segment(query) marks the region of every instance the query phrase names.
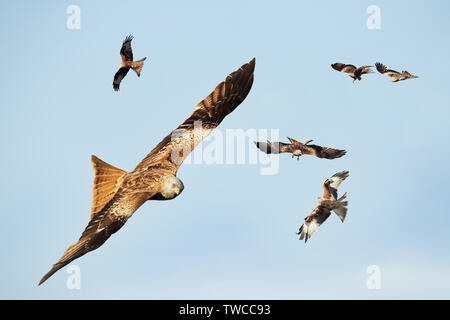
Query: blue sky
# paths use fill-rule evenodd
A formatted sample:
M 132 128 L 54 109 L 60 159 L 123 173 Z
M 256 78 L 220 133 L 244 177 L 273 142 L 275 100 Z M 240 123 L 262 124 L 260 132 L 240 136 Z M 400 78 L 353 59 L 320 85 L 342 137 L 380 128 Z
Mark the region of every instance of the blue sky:
M 0 181 L 1 221 L 0 298 L 7 299 L 318 299 L 449 299 L 450 217 L 445 202 L 449 178 L 450 101 L 448 81 L 450 51 L 448 14 L 450 7 L 448 1 L 308 1 L 229 1 L 113 2 L 107 1 L 35 2 L 16 1 L 5 4 L 0 31 L 4 45 L 0 55 L 3 66 L 0 138 L 3 177 Z M 110 238 L 102 247 L 73 262 L 81 269 L 81 290 L 69 290 L 65 283 L 69 276 L 63 268 L 39 288 L 38 281 L 81 234 L 89 220 L 93 175 L 90 160 L 91 153 L 123 170 L 131 170 L 165 136 L 191 114 L 196 103 L 203 99 L 221 80 L 253 57 L 257 57 L 254 86 L 244 103 L 221 123 L 219 129 L 278 129 L 281 138 L 288 136 L 346 150 L 346 156 L 332 161 L 304 156 L 299 162 L 286 155 L 279 158 L 279 172 L 274 175 L 261 175 L 259 164 L 184 164 L 177 173 L 186 186 L 182 194 L 172 201 L 146 202 L 119 232 Z M 304 219 L 314 208 L 324 180 L 339 170 L 350 170 L 350 176 L 339 189 L 348 192 L 349 210 L 345 224 L 332 215 L 305 245 L 295 234 Z M 365 76 L 359 84 L 330 68 L 331 63 L 373 64 L 379 61 L 396 70 L 407 70 L 421 78 L 395 83 L 377 73 Z M 133 47 L 135 59 L 148 56 L 140 79 L 130 72 L 122 83 L 120 93 L 112 90 L 112 78 L 120 62 L 119 49 L 127 34 L 134 34 Z M 81 8 L 81 29 L 71 31 L 66 26 L 67 8 L 71 3 Z M 381 30 L 368 29 L 366 8 L 376 4 L 381 9 Z M 381 289 L 369 290 L 366 284 L 370 264 L 380 267 Z

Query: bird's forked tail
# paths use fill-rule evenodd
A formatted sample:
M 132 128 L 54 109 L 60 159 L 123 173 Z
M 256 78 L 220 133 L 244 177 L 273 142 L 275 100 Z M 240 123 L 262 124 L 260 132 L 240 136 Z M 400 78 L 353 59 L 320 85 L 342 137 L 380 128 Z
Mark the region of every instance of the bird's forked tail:
M 146 57 L 143 58 L 143 59 L 136 61 L 132 63 L 131 68 L 135 71 L 139 78 L 144 64 L 144 62 L 146 59 Z
M 340 219 L 343 223 L 344 221 L 347 213 L 347 209 L 348 201 L 341 201 L 344 200 L 346 198 L 347 194 L 346 192 L 342 197 L 341 197 L 336 201 L 339 203 L 339 207 L 333 210 Z

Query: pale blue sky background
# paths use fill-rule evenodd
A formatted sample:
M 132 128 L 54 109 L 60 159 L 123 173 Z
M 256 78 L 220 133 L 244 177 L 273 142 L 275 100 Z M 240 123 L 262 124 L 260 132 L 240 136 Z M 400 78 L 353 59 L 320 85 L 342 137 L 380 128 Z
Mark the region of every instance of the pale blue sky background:
M 161 3 L 122 1 L 16 1 L 3 4 L 0 31 L 3 44 L 0 56 L 3 65 L 1 116 L 1 165 L 0 298 L 61 299 L 123 298 L 150 299 L 317 299 L 337 299 L 450 298 L 450 251 L 448 202 L 450 117 L 449 80 L 449 1 L 220 1 L 173 1 Z M 256 57 L 255 83 L 246 101 L 221 124 L 220 129 L 280 129 L 280 137 L 291 136 L 302 140 L 314 139 L 318 144 L 346 149 L 348 155 L 332 161 L 306 157 L 298 161 L 282 156 L 278 175 L 260 176 L 258 165 L 183 165 L 178 173 L 187 188 L 174 201 L 146 203 L 104 246 L 73 262 L 81 268 L 81 290 L 68 290 L 66 268 L 59 271 L 40 288 L 37 283 L 70 244 L 76 241 L 89 220 L 93 174 L 90 161 L 91 153 L 124 170 L 131 170 L 160 140 L 192 113 L 194 105 L 205 97 L 221 80 L 251 58 Z M 314 209 L 323 181 L 335 172 L 347 169 L 351 173 L 340 189 L 349 193 L 349 212 L 344 225 L 333 214 L 305 246 L 295 235 L 305 216 Z M 374 64 L 377 60 L 398 71 L 406 69 L 421 78 L 395 83 L 377 73 L 365 76 L 359 84 L 331 69 L 330 63 Z M 120 61 L 119 50 L 125 35 L 134 34 L 133 46 L 135 58 L 148 57 L 140 79 L 130 72 L 118 93 L 112 90 L 112 79 Z M 66 9 L 71 3 L 81 7 L 81 30 L 66 29 Z M 381 8 L 381 30 L 368 30 L 366 7 L 374 4 Z M 367 290 L 367 266 L 378 265 L 381 271 L 381 290 Z

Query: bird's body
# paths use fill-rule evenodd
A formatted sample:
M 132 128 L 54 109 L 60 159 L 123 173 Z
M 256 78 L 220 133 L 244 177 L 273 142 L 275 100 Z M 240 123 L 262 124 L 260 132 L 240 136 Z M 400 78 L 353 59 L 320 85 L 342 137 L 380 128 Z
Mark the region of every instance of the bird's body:
M 344 222 L 347 212 L 348 201 L 342 201 L 347 197 L 347 193 L 338 199 L 337 196 L 337 189 L 339 186 L 349 175 L 348 171 L 343 171 L 338 173 L 337 173 L 323 183 L 323 196 L 318 199 L 318 205 L 311 214 L 306 217 L 304 223 L 300 228 L 298 234 L 300 236 L 300 240 L 305 239 L 305 243 L 323 222 L 327 220 L 333 210 L 343 223 Z
M 183 183 L 176 176 L 178 168 L 193 149 L 230 113 L 246 98 L 253 84 L 255 60 L 254 59 L 231 74 L 223 82 L 219 84 L 211 94 L 198 104 L 193 114 L 159 143 L 137 166 L 133 171 L 127 172 L 112 166 L 94 156 L 91 157 L 94 170 L 94 179 L 93 198 L 90 221 L 78 241 L 67 249 L 61 258 L 41 280 L 40 285 L 62 267 L 81 256 L 101 246 L 109 237 L 120 229 L 140 206 L 149 200 L 170 200 L 179 195 L 184 189 Z
M 335 63 L 331 65 L 333 69 L 338 70 L 336 71 L 347 73 L 352 79 L 353 77 L 353 82 L 356 80 L 360 81 L 363 74 L 373 73 L 374 72 L 370 69 L 372 66 L 365 65 L 358 68 L 351 64 Z
M 387 67 L 381 63 L 377 62 L 375 64 L 377 71 L 386 76 L 390 77 L 392 82 L 396 82 L 404 80 L 418 78 L 418 76 L 410 74 L 408 71 L 402 71 L 401 73 L 391 69 L 387 69 Z
M 341 150 L 309 144 L 312 140 L 302 143 L 293 139 L 288 137 L 288 140 L 292 143 L 274 142 L 255 142 L 256 146 L 262 151 L 268 154 L 291 153 L 292 157 L 296 156 L 298 160 L 300 156 L 305 155 L 312 155 L 320 158 L 333 159 L 341 157 L 347 152 L 345 150 Z
M 139 78 L 143 67 L 146 57 L 137 61 L 133 61 L 133 55 L 131 46 L 131 42 L 134 38 L 130 35 L 131 36 L 127 36 L 123 42 L 120 52 L 121 59 L 122 59 L 120 64 L 118 70 L 114 76 L 113 85 L 113 89 L 116 91 L 120 90 L 120 84 L 122 80 L 127 74 L 130 69 L 134 70 Z

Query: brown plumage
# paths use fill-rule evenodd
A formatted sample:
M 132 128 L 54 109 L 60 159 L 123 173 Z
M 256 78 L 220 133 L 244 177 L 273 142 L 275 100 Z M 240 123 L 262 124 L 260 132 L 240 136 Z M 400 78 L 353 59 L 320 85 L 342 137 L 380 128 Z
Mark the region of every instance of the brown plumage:
M 182 162 L 197 145 L 215 128 L 221 123 L 223 119 L 243 102 L 252 87 L 254 76 L 255 58 L 230 75 L 223 82 L 218 85 L 212 93 L 197 105 L 196 109 L 190 117 L 176 129 L 166 137 L 141 161 L 133 171 L 127 172 L 112 166 L 92 155 L 95 178 L 94 179 L 93 200 L 91 214 L 91 219 L 78 241 L 67 249 L 61 258 L 41 280 L 40 285 L 57 271 L 75 259 L 101 246 L 111 235 L 119 230 L 139 207 L 148 200 L 171 200 L 180 194 L 184 188 L 183 183 L 176 176 L 177 171 Z
M 348 64 L 339 63 L 335 63 L 331 65 L 333 69 L 338 70 L 336 71 L 347 73 L 352 79 L 353 77 L 353 82 L 356 80 L 360 81 L 361 79 L 361 75 L 370 73 L 374 73 L 373 72 L 370 68 L 374 66 L 369 66 L 365 65 L 358 68 L 357 69 L 354 65 Z
M 326 221 L 332 210 L 336 213 L 342 222 L 344 222 L 347 212 L 348 201 L 342 201 L 347 197 L 347 193 L 338 199 L 337 196 L 337 190 L 341 183 L 348 177 L 349 173 L 348 171 L 344 171 L 337 173 L 323 183 L 323 196 L 317 200 L 319 204 L 312 213 L 305 218 L 305 222 L 300 228 L 297 234 L 300 235 L 300 240 L 305 239 L 305 243 L 325 220 Z
M 336 149 L 309 144 L 312 140 L 302 143 L 293 139 L 288 137 L 288 139 L 291 143 L 290 144 L 281 142 L 255 142 L 256 146 L 262 151 L 269 154 L 288 153 L 292 153 L 292 159 L 295 155 L 298 161 L 300 156 L 305 155 L 312 155 L 320 158 L 333 159 L 341 157 L 346 154 L 345 150 Z
M 121 48 L 120 53 L 122 60 L 120 66 L 119 64 L 119 69 L 116 73 L 114 77 L 113 84 L 113 88 L 116 92 L 120 90 L 120 84 L 122 80 L 127 74 L 130 68 L 134 70 L 139 78 L 146 58 L 145 56 L 143 59 L 137 61 L 133 61 L 133 55 L 131 45 L 131 41 L 133 40 L 133 36 L 129 35 L 125 39 Z
M 375 64 L 377 71 L 386 76 L 390 77 L 392 82 L 396 82 L 409 79 L 418 78 L 420 77 L 411 74 L 407 71 L 402 71 L 401 73 L 394 70 L 388 69 L 387 70 L 386 66 L 381 63 L 377 62 Z

